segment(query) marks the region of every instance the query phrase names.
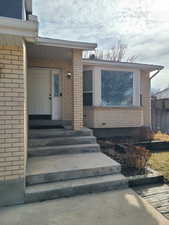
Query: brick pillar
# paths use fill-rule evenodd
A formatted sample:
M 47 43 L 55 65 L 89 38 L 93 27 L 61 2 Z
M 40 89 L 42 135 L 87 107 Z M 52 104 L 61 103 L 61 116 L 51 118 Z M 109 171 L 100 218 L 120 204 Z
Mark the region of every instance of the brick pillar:
M 23 202 L 24 198 L 24 180 L 25 176 L 24 171 L 24 164 L 25 158 L 24 149 L 25 151 L 24 142 L 24 69 L 23 48 L 22 43 L 20 47 L 12 46 L 0 46 L 0 197 L 0 205 L 7 205 L 19 203 Z
M 72 79 L 73 95 L 72 103 L 73 107 L 73 129 L 76 130 L 80 130 L 83 126 L 83 87 L 82 63 L 82 51 L 80 50 L 75 50 L 74 48 L 73 53 L 73 75 Z

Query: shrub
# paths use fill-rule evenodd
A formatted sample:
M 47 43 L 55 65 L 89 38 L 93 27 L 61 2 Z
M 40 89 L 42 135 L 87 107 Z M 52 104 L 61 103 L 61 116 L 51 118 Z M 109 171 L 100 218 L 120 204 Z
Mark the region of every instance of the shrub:
M 121 164 L 122 168 L 123 169 L 134 168 L 139 170 L 144 169 L 147 165 L 149 158 L 150 160 L 151 154 L 150 150 L 140 146 L 137 146 L 129 144 L 116 144 L 115 143 L 114 148 L 110 148 L 104 151 L 107 154 L 115 160 L 119 162 Z

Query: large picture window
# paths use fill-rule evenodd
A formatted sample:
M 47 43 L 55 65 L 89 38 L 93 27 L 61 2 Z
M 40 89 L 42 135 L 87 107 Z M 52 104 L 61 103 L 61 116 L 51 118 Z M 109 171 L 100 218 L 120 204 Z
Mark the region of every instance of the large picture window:
M 92 85 L 93 87 L 92 78 L 92 71 L 90 70 L 86 71 L 84 71 L 83 74 L 83 102 L 84 106 L 91 106 L 93 103 L 93 94 Z
M 133 72 L 121 71 L 116 71 L 102 70 L 101 73 L 101 101 L 103 106 L 129 106 L 133 105 Z

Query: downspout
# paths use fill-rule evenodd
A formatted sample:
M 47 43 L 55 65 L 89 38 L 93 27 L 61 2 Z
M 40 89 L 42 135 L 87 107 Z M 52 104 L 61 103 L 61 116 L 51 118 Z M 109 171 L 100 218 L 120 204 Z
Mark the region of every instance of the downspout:
M 150 80 L 158 74 L 161 70 L 162 69 L 157 69 L 157 71 L 149 78 Z
M 157 70 L 149 79 L 151 84 L 152 77 L 153 79 L 163 68 L 159 69 L 157 69 Z M 151 102 L 150 105 L 150 122 L 151 120 L 150 126 L 152 130 L 152 124 L 151 111 Z M 151 101 L 151 100 L 150 99 L 150 101 Z

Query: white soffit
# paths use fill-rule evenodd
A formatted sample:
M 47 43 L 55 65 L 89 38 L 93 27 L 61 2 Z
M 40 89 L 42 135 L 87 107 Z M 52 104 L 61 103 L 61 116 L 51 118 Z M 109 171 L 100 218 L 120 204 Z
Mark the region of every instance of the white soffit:
M 51 59 L 60 60 L 58 59 L 67 60 L 71 60 L 72 58 L 72 49 L 66 48 L 55 47 L 49 46 L 37 45 L 34 43 L 27 43 L 27 47 L 28 57 L 34 58 Z

